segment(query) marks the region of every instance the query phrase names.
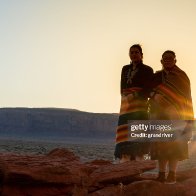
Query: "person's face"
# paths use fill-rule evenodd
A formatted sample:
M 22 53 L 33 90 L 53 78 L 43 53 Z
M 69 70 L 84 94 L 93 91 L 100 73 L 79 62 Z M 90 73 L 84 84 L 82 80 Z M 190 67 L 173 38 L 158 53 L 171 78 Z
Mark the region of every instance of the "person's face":
M 165 53 L 161 60 L 161 62 L 163 66 L 165 69 L 169 69 L 173 67 L 176 63 L 176 60 L 174 55 L 170 53 Z
M 130 49 L 129 54 L 130 58 L 133 63 L 138 63 L 142 61 L 142 55 L 138 49 L 139 48 L 134 47 Z

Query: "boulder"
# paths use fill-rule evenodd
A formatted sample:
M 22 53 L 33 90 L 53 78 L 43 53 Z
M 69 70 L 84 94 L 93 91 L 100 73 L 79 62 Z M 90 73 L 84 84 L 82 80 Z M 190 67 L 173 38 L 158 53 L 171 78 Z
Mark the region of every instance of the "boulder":
M 41 196 L 45 195 L 50 196 L 70 195 L 77 196 L 112 196 L 116 195 L 121 196 L 137 195 L 154 196 L 156 195 L 163 196 L 177 195 L 182 196 L 196 196 L 196 169 L 189 170 L 177 173 L 177 183 L 174 185 L 168 185 L 154 181 L 156 175 L 150 172 L 148 173 L 144 172 L 149 170 L 154 169 L 156 165 L 154 161 L 135 161 L 118 164 L 113 164 L 109 161 L 105 160 L 96 160 L 89 162 L 83 163 L 78 156 L 75 156 L 74 153 L 67 149 L 55 149 L 45 155 L 28 155 L 10 154 L 0 153 L 0 195 L 13 196 L 25 196 L 29 195 L 34 196 Z

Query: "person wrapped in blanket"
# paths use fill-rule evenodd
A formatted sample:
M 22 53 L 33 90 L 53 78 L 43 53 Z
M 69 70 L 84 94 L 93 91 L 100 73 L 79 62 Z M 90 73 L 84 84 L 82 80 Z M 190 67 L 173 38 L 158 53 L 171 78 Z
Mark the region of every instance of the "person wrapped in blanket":
M 150 91 L 150 83 L 153 77 L 153 69 L 147 65 L 143 64 L 143 55 L 141 46 L 139 44 L 135 44 L 130 47 L 129 52 L 129 56 L 131 60 L 130 64 L 123 66 L 121 74 L 121 105 L 118 123 L 118 126 L 116 132 L 116 143 L 114 155 L 116 159 L 120 159 L 120 163 L 132 160 L 141 159 L 143 155 L 148 153 L 148 145 L 145 143 L 129 141 L 129 137 L 128 122 L 130 120 L 148 120 L 148 111 L 147 102 Z
M 176 56 L 174 52 L 170 50 L 166 50 L 162 55 L 161 63 L 163 67 L 161 71 L 157 71 L 154 76 L 152 84 L 153 92 L 151 92 L 151 97 L 149 101 L 150 113 L 150 118 L 156 120 L 184 120 L 186 125 L 184 131 L 186 131 L 184 134 L 184 139 L 179 141 L 165 141 L 153 142 L 151 145 L 151 160 L 158 160 L 159 174 L 156 180 L 168 184 L 172 184 L 176 183 L 176 172 L 178 161 L 183 160 L 188 158 L 188 141 L 192 137 L 193 119 L 194 119 L 192 103 L 190 81 L 188 77 L 185 72 L 180 69 L 176 64 Z M 166 179 L 166 171 L 167 163 L 169 172 Z

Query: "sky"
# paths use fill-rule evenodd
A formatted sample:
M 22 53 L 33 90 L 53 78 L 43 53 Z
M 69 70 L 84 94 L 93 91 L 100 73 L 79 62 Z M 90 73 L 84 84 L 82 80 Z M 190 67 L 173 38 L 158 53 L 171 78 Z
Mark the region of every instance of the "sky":
M 122 66 L 130 62 L 128 54 L 129 47 L 137 42 L 142 45 L 144 56 L 143 62 L 151 67 L 156 71 L 161 69 L 160 59 L 163 52 L 168 49 L 175 51 L 177 58 L 177 65 L 186 72 L 190 79 L 191 83 L 193 103 L 196 109 L 196 36 L 196 14 L 195 10 L 196 4 L 195 0 L 122 0 L 10 0 L 0 0 L 0 90 L 1 94 L 0 103 L 0 107 L 48 107 L 77 109 L 83 111 L 99 113 L 118 113 L 120 108 L 120 78 Z

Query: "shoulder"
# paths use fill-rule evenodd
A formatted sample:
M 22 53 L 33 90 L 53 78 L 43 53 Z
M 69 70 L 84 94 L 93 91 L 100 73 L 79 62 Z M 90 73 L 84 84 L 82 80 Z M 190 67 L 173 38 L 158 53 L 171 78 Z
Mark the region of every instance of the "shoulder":
M 187 76 L 188 77 L 185 71 L 184 71 L 180 68 L 177 66 L 175 66 L 175 69 L 173 69 Z
M 129 70 L 131 66 L 129 63 L 128 65 L 124 65 L 122 68 L 122 70 L 123 72 Z
M 190 82 L 189 78 L 185 71 L 184 71 L 177 66 L 175 66 L 174 73 L 176 73 L 179 77 L 180 78 L 185 81 L 186 80 L 188 82 Z
M 156 75 L 162 74 L 163 70 L 159 70 L 155 72 L 155 76 Z
M 121 68 L 123 69 L 127 69 L 132 65 L 128 64 L 126 65 L 125 65 Z
M 153 72 L 152 66 L 151 68 L 150 66 L 145 64 L 141 64 L 141 68 L 146 71 L 154 73 Z
M 155 79 L 157 77 L 162 77 L 163 70 L 158 70 L 160 71 L 156 71 L 154 74 Z

